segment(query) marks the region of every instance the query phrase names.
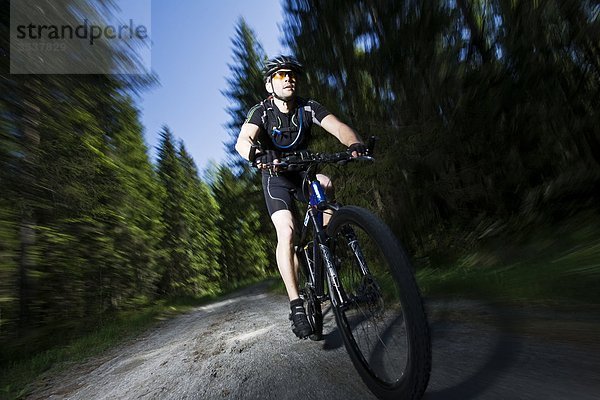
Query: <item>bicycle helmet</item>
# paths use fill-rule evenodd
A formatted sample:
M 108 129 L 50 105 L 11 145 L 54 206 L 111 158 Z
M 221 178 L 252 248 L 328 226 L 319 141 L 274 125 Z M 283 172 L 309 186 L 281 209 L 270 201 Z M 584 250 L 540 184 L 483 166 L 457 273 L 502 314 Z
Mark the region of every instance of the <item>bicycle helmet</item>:
M 268 60 L 265 64 L 263 70 L 263 76 L 266 83 L 276 71 L 283 69 L 288 69 L 300 75 L 303 74 L 304 69 L 301 63 L 298 62 L 294 57 L 281 55 Z

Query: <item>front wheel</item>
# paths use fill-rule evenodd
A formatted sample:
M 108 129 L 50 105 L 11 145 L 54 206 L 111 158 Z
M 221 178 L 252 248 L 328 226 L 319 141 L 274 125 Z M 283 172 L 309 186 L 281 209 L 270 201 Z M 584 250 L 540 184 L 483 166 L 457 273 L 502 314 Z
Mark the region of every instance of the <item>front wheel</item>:
M 409 259 L 391 231 L 380 219 L 370 212 L 358 207 L 344 206 L 334 214 L 327 230 L 338 276 L 344 298 L 335 300 L 334 313 L 347 350 L 354 365 L 364 381 L 374 394 L 383 399 L 421 399 L 428 383 L 431 366 L 431 344 L 429 328 L 420 294 L 413 275 Z

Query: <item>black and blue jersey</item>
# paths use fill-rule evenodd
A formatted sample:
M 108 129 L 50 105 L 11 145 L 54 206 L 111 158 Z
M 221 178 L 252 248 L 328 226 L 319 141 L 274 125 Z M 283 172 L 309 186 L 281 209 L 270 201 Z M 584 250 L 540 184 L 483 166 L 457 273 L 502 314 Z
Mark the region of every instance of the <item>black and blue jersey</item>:
M 313 100 L 307 100 L 300 98 L 296 98 L 296 106 L 295 110 L 289 113 L 282 113 L 274 103 L 272 98 L 268 98 L 250 109 L 246 118 L 245 123 L 249 123 L 259 126 L 261 129 L 257 139 L 264 149 L 284 151 L 293 151 L 306 149 L 310 141 L 311 133 L 311 128 L 314 123 L 320 126 L 321 122 L 326 116 L 330 114 L 324 106 Z

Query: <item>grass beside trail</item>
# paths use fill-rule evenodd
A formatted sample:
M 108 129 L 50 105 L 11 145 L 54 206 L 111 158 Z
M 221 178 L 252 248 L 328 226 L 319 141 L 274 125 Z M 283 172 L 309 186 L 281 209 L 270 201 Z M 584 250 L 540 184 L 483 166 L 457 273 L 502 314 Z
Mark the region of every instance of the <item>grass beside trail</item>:
M 508 304 L 531 303 L 553 306 L 573 306 L 600 305 L 600 224 L 596 216 L 568 222 L 556 227 L 539 229 L 534 232 L 518 232 L 500 239 L 492 240 L 447 266 L 436 268 L 425 268 L 417 270 L 417 278 L 421 289 L 426 296 L 435 297 L 466 297 L 490 300 Z
M 516 232 L 482 242 L 477 248 L 452 261 L 448 261 L 436 267 L 417 267 L 416 277 L 422 293 L 425 297 L 440 298 L 467 298 L 485 300 L 511 305 L 519 305 L 524 303 L 554 307 L 600 307 L 600 233 L 600 217 L 594 214 L 587 214 L 565 222 Z M 282 280 L 274 280 L 272 291 L 282 295 L 286 293 Z
M 94 329 L 72 335 L 73 339 L 62 345 L 46 345 L 47 349 L 27 357 L 18 357 L 19 348 L 27 348 L 28 342 L 2 344 L 15 347 L 11 351 L 2 350 L 2 356 L 0 360 L 0 399 L 16 399 L 25 397 L 31 389 L 29 385 L 41 379 L 45 374 L 58 372 L 75 363 L 100 354 L 104 351 L 140 334 L 162 320 L 170 318 L 217 299 L 243 287 L 258 282 L 252 281 L 240 285 L 235 288 L 214 296 L 177 298 L 144 307 L 136 310 L 117 313 L 107 318 L 101 323 L 97 323 Z M 27 340 L 37 340 L 32 337 Z

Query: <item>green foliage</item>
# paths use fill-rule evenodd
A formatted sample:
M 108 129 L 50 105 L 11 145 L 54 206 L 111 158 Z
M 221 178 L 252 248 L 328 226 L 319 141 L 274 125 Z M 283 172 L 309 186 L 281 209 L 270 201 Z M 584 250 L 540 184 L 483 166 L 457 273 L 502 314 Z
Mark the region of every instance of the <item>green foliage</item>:
M 376 150 L 377 164 L 351 173 L 355 189 L 346 184 L 340 201 L 360 204 L 366 197 L 416 255 L 423 256 L 436 252 L 457 252 L 476 243 L 477 238 L 499 222 L 519 215 L 525 223 L 554 214 L 558 209 L 575 211 L 593 205 L 600 176 L 600 136 L 597 106 L 600 81 L 598 50 L 598 6 L 576 0 L 536 2 L 495 0 L 490 2 L 456 1 L 371 1 L 327 2 L 316 0 L 291 0 L 284 2 L 286 43 L 307 66 L 307 91 L 365 137 L 375 133 L 380 139 Z M 332 175 L 338 183 L 342 175 L 333 170 Z
M 532 303 L 569 306 L 588 305 L 598 305 L 600 296 L 596 289 L 600 283 L 600 253 L 598 216 L 590 212 L 566 222 L 525 230 L 518 230 L 505 238 L 495 238 L 479 244 L 476 248 L 452 261 L 450 265 L 420 269 L 417 273 L 420 287 L 428 297 L 469 297 L 513 304 Z
M 12 340 L 16 335 L 25 338 L 36 332 L 47 332 L 59 336 L 114 309 L 132 307 L 142 298 L 151 298 L 157 290 L 157 239 L 162 229 L 159 217 L 160 188 L 148 158 L 138 114 L 127 94 L 146 88 L 153 79 L 132 79 L 122 76 L 80 75 L 45 75 L 35 76 L 3 75 L 0 93 L 0 180 L 2 187 L 0 198 L 0 340 Z M 67 14 L 80 6 L 90 6 L 85 1 L 59 5 L 74 8 L 62 10 Z M 24 354 L 37 349 L 34 340 L 22 349 Z M 2 12 L 2 29 L 6 28 L 9 13 Z M 128 55 L 115 49 L 115 56 L 124 60 Z M 6 54 L 7 42 L 1 41 L 1 53 Z M 6 57 L 2 57 L 2 72 L 6 71 Z M 2 1 L 1 6 L 5 11 L 9 3 Z
M 258 103 L 266 97 L 266 90 L 264 86 L 261 70 L 266 56 L 261 44 L 257 41 L 255 34 L 242 17 L 236 25 L 236 36 L 232 39 L 233 49 L 233 62 L 228 64 L 230 73 L 227 79 L 228 89 L 221 92 L 231 102 L 226 110 L 231 118 L 225 126 L 230 136 L 229 140 L 225 142 L 225 149 L 230 158 L 230 165 L 235 168 L 248 173 L 247 162 L 236 151 L 234 147 L 241 127 L 246 118 L 247 113 L 252 106 Z
M 183 167 L 185 176 L 184 186 L 185 194 L 184 199 L 186 203 L 185 212 L 185 218 L 188 222 L 189 228 L 189 243 L 188 248 L 192 255 L 191 263 L 195 271 L 194 273 L 195 295 L 213 294 L 218 292 L 221 274 L 219 260 L 221 249 L 221 244 L 218 231 L 219 207 L 207 184 L 199 180 L 197 168 L 192 158 L 185 149 L 181 142 L 178 155 L 179 160 Z
M 255 205 L 245 199 L 250 188 L 251 182 L 236 177 L 228 168 L 222 166 L 215 172 L 212 189 L 221 211 L 220 219 L 218 223 L 221 243 L 221 252 L 219 263 L 222 269 L 222 279 L 224 288 L 230 288 L 243 281 L 266 276 L 269 264 L 267 249 L 273 243 L 268 243 L 260 234 L 260 214 Z
M 217 231 L 217 223 L 219 216 L 219 207 L 209 190 L 207 185 L 199 179 L 196 165 L 182 143 L 176 148 L 173 135 L 166 126 L 162 131 L 158 159 L 158 175 L 165 192 L 162 204 L 162 212 L 161 219 L 165 228 L 160 243 L 162 255 L 161 264 L 163 268 L 160 286 L 160 291 L 165 295 L 172 296 L 193 295 L 197 296 L 217 292 L 220 288 L 220 267 L 218 261 L 221 250 L 219 237 Z
M 22 79 L 15 74 L 1 81 L 0 102 L 0 282 L 0 338 L 14 344 L 17 336 L 24 339 L 11 357 L 20 357 L 45 348 L 50 337 L 66 337 L 68 332 L 78 332 L 78 328 L 102 319 L 111 312 L 139 307 L 154 301 L 160 296 L 199 296 L 217 293 L 221 291 L 221 240 L 227 238 L 218 225 L 221 217 L 218 205 L 208 185 L 200 180 L 194 162 L 182 144 L 176 144 L 171 133 L 165 128 L 156 170 L 150 162 L 137 112 L 130 94 L 146 87 L 153 79 L 132 79 L 126 76 L 33 76 Z M 6 25 L 8 13 L 2 13 L 2 30 Z M 8 7 L 8 2 L 2 2 L 3 9 Z M 239 282 L 228 282 L 233 287 Z
M 260 175 L 248 166 L 248 162 L 237 153 L 234 146 L 249 109 L 267 96 L 261 72 L 266 55 L 261 45 L 256 39 L 255 34 L 243 19 L 239 19 L 236 29 L 236 35 L 233 39 L 233 62 L 229 64 L 230 74 L 228 81 L 228 89 L 223 92 L 231 104 L 227 109 L 230 119 L 226 126 L 231 139 L 225 143 L 229 158 L 229 165 L 233 171 L 228 171 L 221 167 L 213 171 L 213 190 L 221 211 L 221 219 L 219 223 L 221 230 L 222 255 L 221 264 L 225 273 L 223 277 L 226 287 L 232 287 L 239 282 L 252 278 L 265 276 L 270 266 L 275 266 L 274 251 L 274 230 L 269 217 L 265 210 Z

